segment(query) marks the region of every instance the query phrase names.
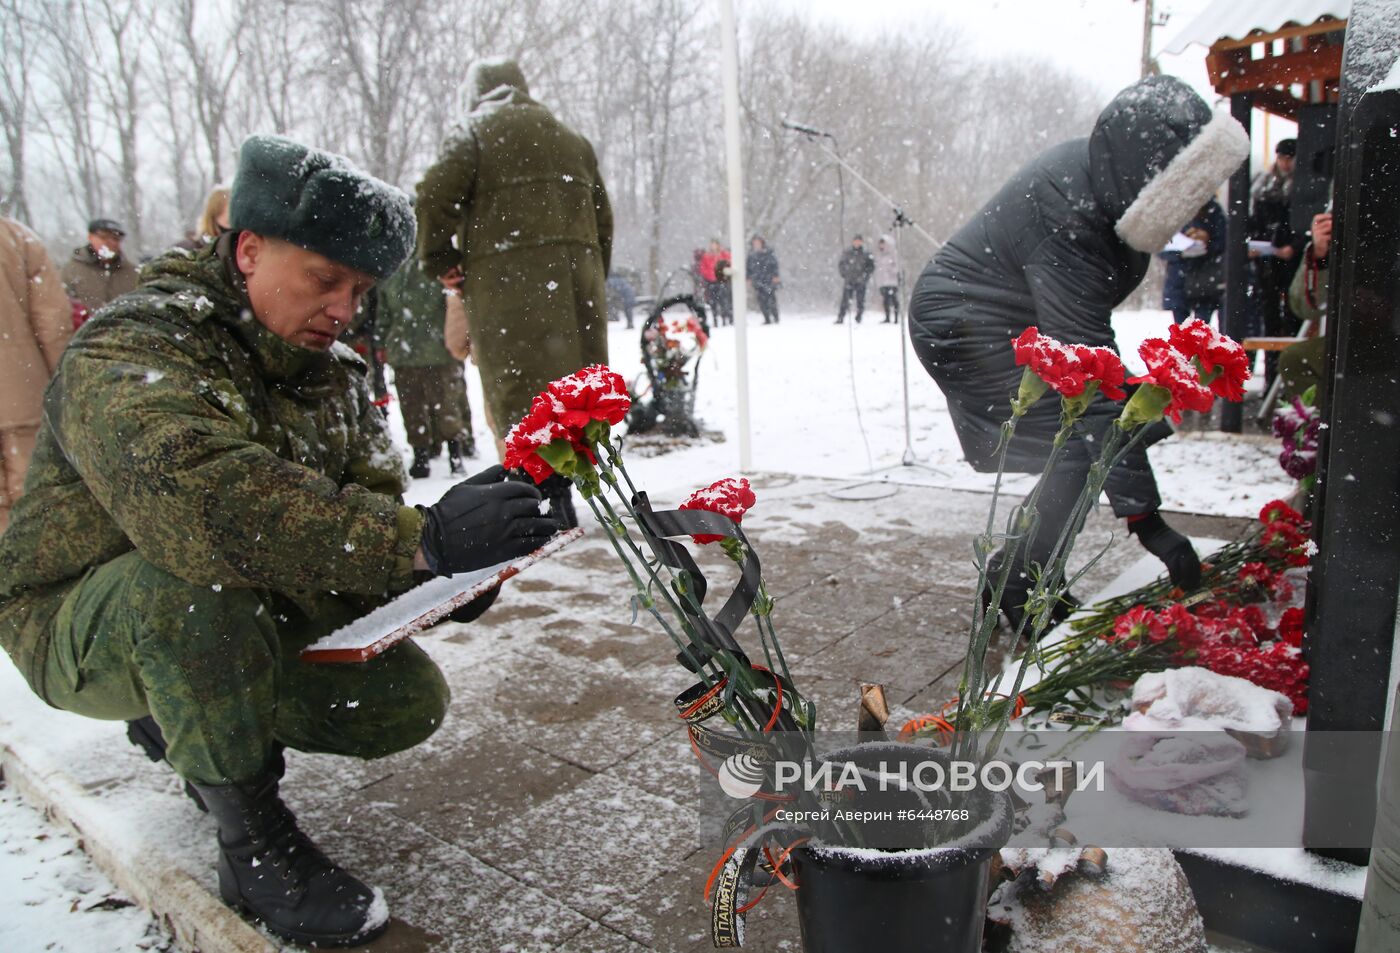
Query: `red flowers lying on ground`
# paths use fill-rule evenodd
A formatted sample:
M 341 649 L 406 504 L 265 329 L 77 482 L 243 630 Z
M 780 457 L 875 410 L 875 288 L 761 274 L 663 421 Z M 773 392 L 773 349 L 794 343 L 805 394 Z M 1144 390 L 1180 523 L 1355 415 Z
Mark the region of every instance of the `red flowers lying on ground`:
M 744 515 L 756 502 L 756 498 L 747 479 L 725 478 L 693 493 L 678 506 L 679 510 L 701 510 L 716 513 L 727 517 L 739 524 Z M 722 540 L 723 536 L 712 534 L 697 534 L 692 537 L 697 544 L 706 544 Z
M 1139 604 L 1117 617 L 1113 630 L 1100 637 L 1127 652 L 1151 645 L 1165 644 L 1172 665 L 1198 665 L 1221 674 L 1237 676 L 1289 696 L 1298 715 L 1307 711 L 1307 684 L 1309 668 L 1302 658 L 1303 608 L 1287 605 L 1295 596 L 1294 587 L 1279 564 L 1306 565 L 1309 525 L 1294 508 L 1276 499 L 1260 511 L 1260 520 L 1264 525 L 1262 540 L 1274 562 L 1254 561 L 1241 564 L 1233 580 L 1226 579 L 1216 584 L 1212 599 L 1188 607 L 1176 602 L 1155 612 Z M 1271 626 L 1265 608 L 1278 613 L 1276 625 Z
M 523 468 L 539 484 L 559 469 L 559 458 L 583 457 L 590 464 L 597 464 L 597 458 L 592 448 L 606 433 L 607 426 L 618 423 L 625 417 L 631 402 L 623 378 L 603 365 L 594 365 L 554 381 L 534 399 L 525 417 L 511 429 L 505 441 L 506 449 L 503 465 L 507 468 Z M 559 441 L 567 441 L 568 448 L 559 447 L 554 454 L 547 449 Z M 545 456 L 556 456 L 552 464 Z
M 1111 349 L 1076 344 L 1068 345 L 1040 334 L 1037 327 L 1028 328 L 1012 342 L 1017 366 L 1030 366 L 1033 373 L 1062 396 L 1071 398 L 1083 395 L 1090 384 L 1097 384 L 1100 391 L 1112 399 L 1119 400 L 1126 396 L 1122 389 L 1125 373 L 1121 360 Z

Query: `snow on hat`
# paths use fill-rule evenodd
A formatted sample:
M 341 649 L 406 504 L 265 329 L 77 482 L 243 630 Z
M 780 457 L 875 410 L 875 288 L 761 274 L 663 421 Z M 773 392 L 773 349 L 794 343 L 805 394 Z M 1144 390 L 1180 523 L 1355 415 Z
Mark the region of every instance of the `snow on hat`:
M 282 239 L 383 280 L 393 274 L 412 251 L 416 235 L 415 217 L 406 193 L 361 171 L 342 156 L 307 147 L 286 138 L 274 136 L 251 136 L 242 143 L 229 209 L 231 229 Z

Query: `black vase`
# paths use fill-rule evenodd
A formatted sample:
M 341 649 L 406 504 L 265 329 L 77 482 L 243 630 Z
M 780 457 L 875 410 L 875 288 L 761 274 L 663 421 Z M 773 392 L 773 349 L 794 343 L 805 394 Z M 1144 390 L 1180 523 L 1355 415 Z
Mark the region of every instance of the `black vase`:
M 866 848 L 800 847 L 792 855 L 798 886 L 796 897 L 804 953 L 863 953 L 875 946 L 883 953 L 981 953 L 991 861 L 1010 836 L 1012 814 L 1007 796 L 981 793 L 967 837 L 954 840 L 949 846 L 891 852 Z M 863 745 L 828 757 L 855 761 L 888 756 L 891 745 Z M 911 756 L 928 757 L 930 750 L 900 745 Z

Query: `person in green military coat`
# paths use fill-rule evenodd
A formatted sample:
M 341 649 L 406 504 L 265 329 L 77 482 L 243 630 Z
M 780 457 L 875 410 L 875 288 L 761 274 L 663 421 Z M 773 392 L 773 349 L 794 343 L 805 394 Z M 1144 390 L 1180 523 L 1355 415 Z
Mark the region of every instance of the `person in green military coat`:
M 418 254 L 426 273 L 461 291 L 487 406 L 487 415 L 498 441 L 525 415 L 534 396 L 553 380 L 589 365 L 607 363 L 606 281 L 612 245 L 612 213 L 592 145 L 530 96 L 525 78 L 516 62 L 495 58 L 474 63 L 464 84 L 469 113 L 417 187 Z M 571 511 L 569 483 L 560 479 L 545 490 L 567 520 Z
M 414 458 L 409 473 L 415 480 L 429 476 L 429 461 L 445 443 L 451 474 L 464 473 L 463 457 L 476 456 L 462 364 L 449 353 L 444 342 L 446 311 L 445 288 L 425 275 L 412 258 L 378 288 L 376 332 L 384 350 L 385 360 L 393 370 L 399 406 Z
M 131 737 L 174 768 L 217 823 L 220 896 L 286 939 L 321 946 L 355 945 L 381 932 L 388 917 L 382 896 L 327 858 L 300 829 L 278 794 L 285 748 L 375 758 L 419 744 L 442 724 L 450 694 L 440 671 L 420 648 L 407 641 L 363 665 L 319 666 L 300 661 L 300 649 L 426 577 L 478 569 L 532 551 L 558 528 L 539 514 L 540 493 L 491 469 L 454 487 L 433 507 L 404 506 L 402 464 L 369 392 L 363 361 L 337 340 L 367 289 L 393 273 L 413 247 L 414 222 L 406 196 L 331 155 L 275 137 L 251 137 L 241 149 L 231 208 L 232 230 L 194 256 L 180 250 L 151 262 L 138 289 L 105 306 L 73 337 L 45 394 L 43 417 L 26 488 L 0 541 L 0 643 L 34 691 L 54 707 L 94 718 L 129 721 Z

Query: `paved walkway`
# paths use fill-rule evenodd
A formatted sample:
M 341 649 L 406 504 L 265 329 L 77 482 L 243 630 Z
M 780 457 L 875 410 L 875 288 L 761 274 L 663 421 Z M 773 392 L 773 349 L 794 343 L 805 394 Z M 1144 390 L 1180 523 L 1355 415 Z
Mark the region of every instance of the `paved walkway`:
M 291 752 L 284 796 L 326 851 L 384 889 L 395 917 L 388 933 L 366 949 L 376 951 L 576 950 L 594 953 L 708 950 L 708 912 L 700 896 L 717 847 L 702 841 L 686 795 L 698 772 L 670 699 L 689 684 L 669 641 L 652 625 L 632 623 L 625 575 L 597 530 L 565 553 L 510 583 L 494 609 L 470 627 L 445 623 L 419 639 L 446 673 L 453 690 L 452 710 L 440 732 L 418 749 L 372 763 Z M 770 474 L 754 481 L 760 502 L 745 523 L 778 604 L 775 620 L 798 686 L 817 702 L 823 728 L 853 728 L 859 682 L 881 682 L 905 715 L 932 709 L 953 695 L 974 593 L 969 544 L 985 519 L 986 495 L 921 487 L 859 486 Z M 91 852 L 121 887 L 166 919 L 187 947 L 205 951 L 275 949 L 210 897 L 214 828 L 180 793 L 174 776 L 127 745 L 121 727 L 50 711 L 26 692 L 12 668 L 0 664 L 0 743 L 7 780 L 79 830 Z M 800 950 L 793 898 L 773 892 L 749 917 L 749 950 Z M 1119 537 L 1079 589 L 1091 593 L 1141 553 L 1135 542 Z M 1246 521 L 1182 516 L 1171 521 L 1190 535 L 1232 538 Z M 1081 555 L 1105 545 L 1118 525 L 1104 511 L 1094 516 L 1079 545 Z M 704 566 L 722 593 L 729 562 L 711 558 Z

